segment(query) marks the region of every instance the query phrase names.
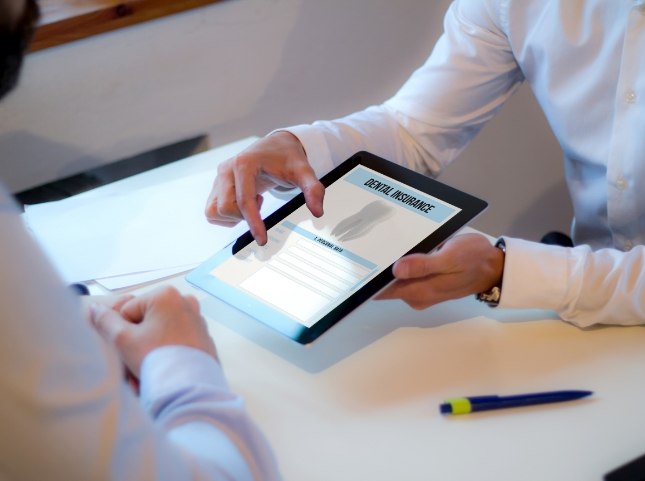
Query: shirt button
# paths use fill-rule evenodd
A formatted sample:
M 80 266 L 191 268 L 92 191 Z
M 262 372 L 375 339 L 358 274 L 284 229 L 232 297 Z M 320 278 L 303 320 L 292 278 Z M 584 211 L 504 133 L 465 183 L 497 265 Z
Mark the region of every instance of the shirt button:
M 632 104 L 636 102 L 637 96 L 636 92 L 630 89 L 626 91 L 624 98 L 627 103 Z
M 629 240 L 625 240 L 623 243 L 622 247 L 623 251 L 627 252 L 633 248 L 633 242 L 632 242 Z
M 616 180 L 615 185 L 618 190 L 623 191 L 627 189 L 628 185 L 627 181 L 622 177 L 620 177 Z

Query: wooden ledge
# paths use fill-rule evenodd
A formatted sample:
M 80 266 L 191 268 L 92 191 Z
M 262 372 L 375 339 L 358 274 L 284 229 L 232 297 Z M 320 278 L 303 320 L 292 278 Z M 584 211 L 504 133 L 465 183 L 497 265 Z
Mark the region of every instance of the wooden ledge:
M 198 7 L 215 3 L 222 0 L 69 0 L 40 0 L 42 18 L 31 45 L 30 51 L 35 51 L 85 38 L 94 35 Z

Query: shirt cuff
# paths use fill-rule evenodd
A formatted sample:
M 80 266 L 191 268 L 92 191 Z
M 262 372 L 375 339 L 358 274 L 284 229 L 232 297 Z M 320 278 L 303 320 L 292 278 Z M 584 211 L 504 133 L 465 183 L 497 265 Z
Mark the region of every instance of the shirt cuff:
M 197 386 L 208 386 L 219 391 L 230 392 L 222 367 L 217 360 L 210 355 L 200 350 L 185 346 L 163 346 L 152 351 L 144 358 L 141 369 L 140 382 L 140 397 L 141 405 L 148 411 L 153 410 L 157 401 L 185 389 Z
M 569 252 L 568 248 L 511 238 L 505 236 L 506 249 L 502 290 L 499 306 L 507 308 L 535 308 L 548 310 L 561 311 L 566 303 L 566 298 L 568 278 Z

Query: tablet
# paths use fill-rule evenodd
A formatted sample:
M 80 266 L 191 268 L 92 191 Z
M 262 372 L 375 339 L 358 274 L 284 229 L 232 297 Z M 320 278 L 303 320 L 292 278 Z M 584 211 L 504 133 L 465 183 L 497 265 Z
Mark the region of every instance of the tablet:
M 268 238 L 266 245 L 259 247 L 248 232 L 187 275 L 188 282 L 222 300 L 301 344 L 309 344 L 393 280 L 391 267 L 398 258 L 410 253 L 431 251 L 486 208 L 486 202 L 418 173 L 366 152 L 359 152 L 320 179 L 325 187 L 324 216 L 315 219 L 306 206 L 302 192 L 265 219 Z

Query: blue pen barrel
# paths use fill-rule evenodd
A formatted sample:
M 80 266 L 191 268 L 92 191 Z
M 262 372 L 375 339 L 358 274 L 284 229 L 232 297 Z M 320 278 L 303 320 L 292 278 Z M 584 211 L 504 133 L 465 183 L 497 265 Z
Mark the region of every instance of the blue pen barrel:
M 591 391 L 570 390 L 568 391 L 560 391 L 533 393 L 505 396 L 492 395 L 467 397 L 450 399 L 440 405 L 440 412 L 443 414 L 465 414 L 473 412 L 519 407 L 576 400 L 591 395 Z
M 578 396 L 569 392 L 547 392 L 545 393 L 536 393 L 507 396 L 479 396 L 469 398 L 471 402 L 473 412 L 487 410 L 509 408 L 551 403 L 560 402 L 575 399 L 583 396 Z
M 471 412 L 481 411 L 485 410 L 498 409 L 505 407 L 511 407 L 507 404 L 503 404 L 504 398 L 496 395 L 490 395 L 486 396 L 478 396 L 468 397 L 471 404 Z M 509 397 L 517 398 L 521 397 L 521 395 L 516 396 L 511 396 Z

